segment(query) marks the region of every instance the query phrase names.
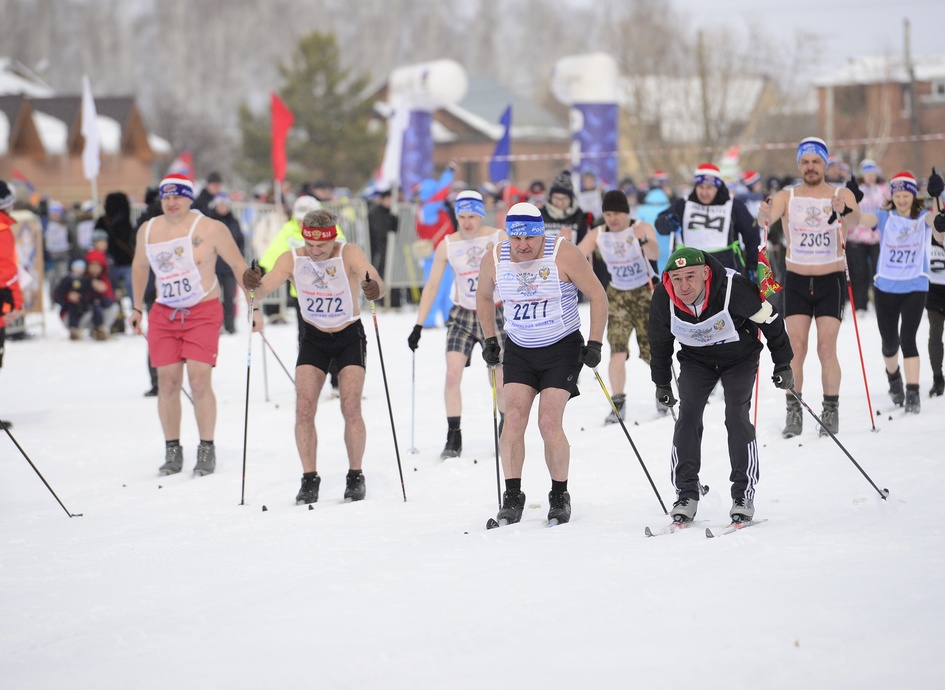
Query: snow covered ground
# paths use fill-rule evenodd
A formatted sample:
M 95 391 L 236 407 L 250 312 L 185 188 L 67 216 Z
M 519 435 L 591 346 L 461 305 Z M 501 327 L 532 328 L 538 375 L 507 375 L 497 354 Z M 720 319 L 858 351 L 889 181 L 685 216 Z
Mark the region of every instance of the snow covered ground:
M 312 510 L 293 504 L 301 472 L 293 437 L 293 385 L 257 336 L 253 336 L 245 504 L 240 506 L 248 332 L 223 337 L 216 373 L 218 471 L 204 479 L 191 476 L 197 440 L 190 404 L 184 401 L 185 473 L 159 478 L 164 449 L 154 399 L 141 397 L 148 386 L 143 338 L 72 342 L 53 317 L 46 336 L 8 344 L 0 415 L 15 422 L 13 434 L 75 517 L 67 517 L 5 433 L 0 437 L 0 686 L 7 688 L 264 688 L 300 684 L 323 688 L 690 687 L 737 689 L 939 687 L 943 676 L 945 543 L 938 507 L 945 490 L 942 451 L 945 400 L 926 398 L 932 377 L 923 351 L 922 414 L 908 418 L 890 407 L 873 315 L 860 321 L 878 433 L 872 433 L 851 318 L 841 328 L 843 375 L 840 440 L 890 498 L 884 501 L 830 438 L 819 438 L 808 414 L 802 437 L 783 441 L 784 396 L 770 384 L 771 360 L 764 354 L 758 434 L 762 462 L 756 514 L 769 522 L 711 541 L 700 527 L 725 524 L 730 500 L 721 397 L 714 397 L 706 411 L 703 479 L 712 489 L 699 506 L 700 529 L 648 540 L 643 528 L 668 523 L 620 426 L 602 426 L 608 404 L 589 370 L 582 375 L 582 395 L 570 403 L 564 420 L 572 448 L 573 521 L 552 529 L 543 528 L 549 482 L 536 429 L 530 429 L 523 487 L 529 502 L 522 524 L 490 532 L 483 526 L 497 508 L 491 389 L 477 349 L 464 381 L 463 456 L 446 462 L 439 460 L 446 429 L 442 399 L 445 329 L 424 330 L 414 373 L 406 341 L 416 313 L 377 313 L 408 501 L 403 501 L 372 318 L 365 312 L 370 361 L 364 404 L 369 433 L 366 461 L 367 501 L 343 505 L 345 462 L 338 402 L 323 396 L 319 412 L 321 498 Z M 672 419 L 656 419 L 648 369 L 637 358 L 630 362 L 629 430 L 667 508 L 674 500 L 668 474 Z M 295 326 L 268 326 L 266 335 L 281 360 L 294 370 Z M 820 413 L 818 364 L 808 360 L 805 399 Z

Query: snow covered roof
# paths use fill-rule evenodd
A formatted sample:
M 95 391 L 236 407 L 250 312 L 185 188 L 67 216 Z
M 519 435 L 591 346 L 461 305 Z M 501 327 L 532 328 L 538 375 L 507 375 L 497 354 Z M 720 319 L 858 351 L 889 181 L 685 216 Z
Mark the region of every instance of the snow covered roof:
M 0 95 L 25 95 L 33 97 L 48 97 L 54 95 L 54 90 L 27 71 L 23 66 L 8 57 L 0 57 Z
M 32 115 L 34 124 L 38 132 L 44 148 L 48 155 L 64 155 L 68 153 L 69 128 L 62 120 L 41 111 L 34 110 Z
M 446 111 L 472 128 L 495 140 L 502 136 L 502 128 L 498 121 L 507 106 L 512 105 L 512 119 L 511 136 L 512 140 L 542 139 L 556 139 L 569 140 L 571 135 L 566 123 L 562 123 L 550 112 L 527 98 L 486 76 L 478 75 L 469 78 L 467 94 L 461 102 L 443 107 Z
M 832 72 L 815 79 L 816 86 L 836 86 L 858 84 L 871 84 L 893 82 L 903 83 L 909 80 L 903 56 L 873 55 L 853 59 Z M 930 55 L 916 57 L 912 60 L 915 76 L 918 81 L 929 81 L 937 79 L 945 79 L 945 55 Z
M 7 154 L 9 149 L 9 141 L 11 130 L 11 124 L 7 114 L 0 110 L 0 156 Z
M 682 77 L 642 76 L 638 77 L 626 77 L 621 80 L 618 97 L 620 106 L 638 114 L 644 123 L 658 124 L 663 141 L 684 143 L 701 141 L 704 135 L 702 84 L 698 77 Z M 719 122 L 743 122 L 748 120 L 765 86 L 765 80 L 759 77 L 710 77 L 706 97 L 706 101 L 713 120 Z

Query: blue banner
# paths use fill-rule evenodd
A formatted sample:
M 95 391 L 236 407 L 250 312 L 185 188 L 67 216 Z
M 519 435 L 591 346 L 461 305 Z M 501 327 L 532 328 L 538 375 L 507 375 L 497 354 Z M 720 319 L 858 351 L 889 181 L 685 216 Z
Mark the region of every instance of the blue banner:
M 504 181 L 510 180 L 510 162 L 507 158 L 510 153 L 510 136 L 512 107 L 510 104 L 502 115 L 499 122 L 503 126 L 504 130 L 502 135 L 497 143 L 491 160 L 489 164 L 489 173 L 490 181 L 494 184 Z M 496 158 L 506 157 L 499 160 Z
M 572 122 L 577 124 L 572 131 L 573 164 L 578 176 L 588 171 L 593 172 L 606 188 L 615 186 L 617 182 L 617 172 L 618 130 L 617 126 L 618 106 L 614 103 L 603 103 L 581 104 L 576 103 L 572 106 Z
M 434 172 L 434 165 L 433 158 L 434 148 L 431 131 L 432 113 L 424 110 L 414 110 L 410 112 L 409 123 L 403 135 L 403 142 L 400 173 L 401 187 L 408 200 L 414 200 L 417 187 L 424 178 L 432 177 Z

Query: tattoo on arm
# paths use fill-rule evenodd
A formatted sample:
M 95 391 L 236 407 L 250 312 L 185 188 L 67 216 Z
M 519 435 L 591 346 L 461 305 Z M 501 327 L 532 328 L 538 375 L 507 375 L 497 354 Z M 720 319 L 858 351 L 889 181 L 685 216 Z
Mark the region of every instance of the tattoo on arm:
M 201 244 L 204 240 L 199 236 L 195 234 L 193 238 L 192 243 L 195 248 Z

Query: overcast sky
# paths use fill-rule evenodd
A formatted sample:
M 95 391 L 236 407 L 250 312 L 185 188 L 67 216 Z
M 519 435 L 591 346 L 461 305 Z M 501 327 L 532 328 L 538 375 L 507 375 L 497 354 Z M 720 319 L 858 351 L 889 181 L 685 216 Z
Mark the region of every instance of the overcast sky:
M 943 38 L 941 0 L 796 0 L 789 2 L 771 2 L 767 0 L 673 0 L 673 5 L 688 16 L 694 29 L 722 26 L 747 28 L 750 22 L 758 22 L 774 41 L 780 36 L 792 44 L 795 31 L 800 30 L 815 34 L 819 39 L 820 50 L 810 56 L 812 62 L 820 62 L 821 67 L 810 67 L 807 72 L 822 73 L 843 64 L 851 58 L 869 54 L 903 54 L 904 19 L 910 20 L 911 56 L 945 54 L 945 38 Z

